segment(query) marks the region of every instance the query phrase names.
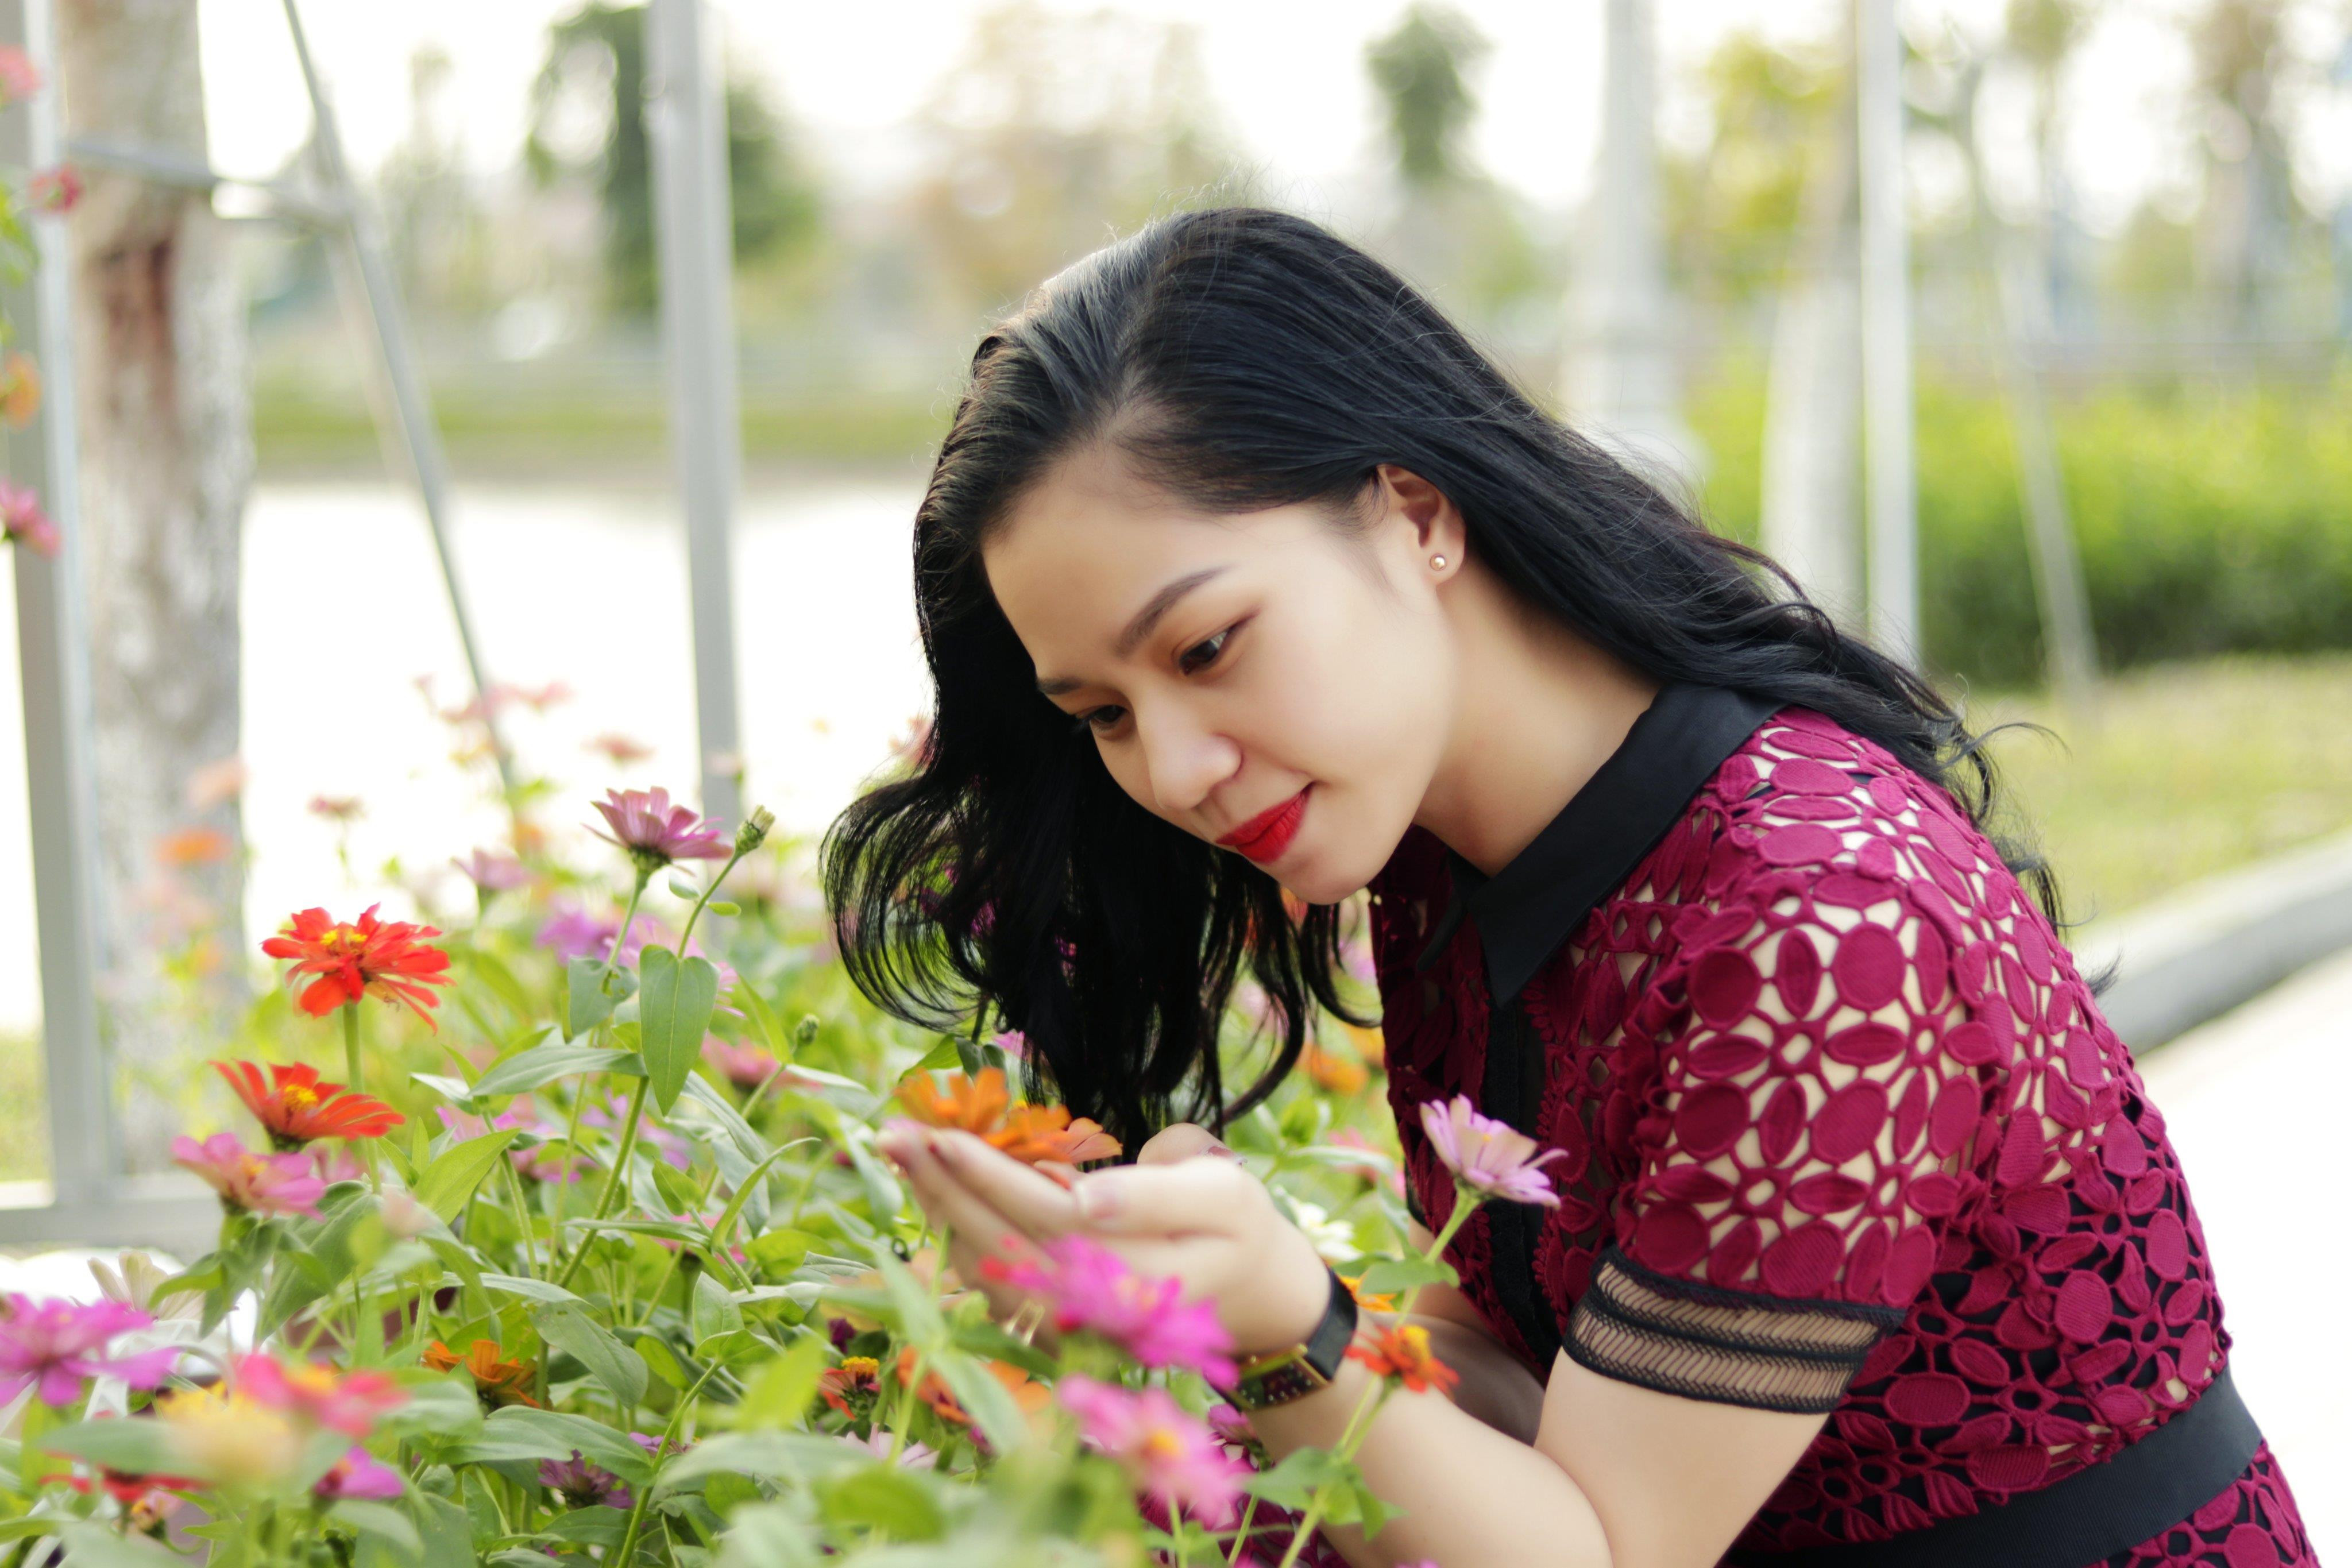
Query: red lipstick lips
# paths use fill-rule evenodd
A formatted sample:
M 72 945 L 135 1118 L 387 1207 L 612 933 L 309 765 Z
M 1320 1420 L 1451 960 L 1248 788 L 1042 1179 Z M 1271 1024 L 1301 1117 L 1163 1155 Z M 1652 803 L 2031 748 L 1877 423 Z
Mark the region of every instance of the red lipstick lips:
M 1310 784 L 1278 805 L 1251 818 L 1215 841 L 1221 846 L 1234 847 L 1257 864 L 1268 864 L 1281 855 L 1295 837 L 1302 818 Z

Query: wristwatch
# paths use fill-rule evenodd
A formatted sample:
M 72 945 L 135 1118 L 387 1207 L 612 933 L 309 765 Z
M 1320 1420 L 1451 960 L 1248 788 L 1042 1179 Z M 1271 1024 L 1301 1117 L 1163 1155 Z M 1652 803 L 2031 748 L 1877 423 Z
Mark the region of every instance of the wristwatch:
M 1354 1335 L 1359 1311 L 1353 1291 L 1325 1264 L 1329 1281 L 1329 1298 L 1322 1316 L 1306 1340 L 1289 1347 L 1254 1356 L 1237 1366 L 1237 1379 L 1230 1395 L 1232 1403 L 1242 1411 L 1253 1411 L 1294 1400 L 1330 1384 Z

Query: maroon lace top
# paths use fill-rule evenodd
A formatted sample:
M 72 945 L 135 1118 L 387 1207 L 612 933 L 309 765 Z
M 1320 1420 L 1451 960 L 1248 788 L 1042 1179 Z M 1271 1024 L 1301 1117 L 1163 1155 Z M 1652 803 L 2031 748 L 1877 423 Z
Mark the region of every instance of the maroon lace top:
M 2049 1485 L 2136 1441 L 2194 1402 L 2223 1367 L 2230 1344 L 2198 1220 L 2158 1110 L 2045 916 L 1951 798 L 1885 750 L 1816 712 L 1717 688 L 1669 683 L 1602 768 L 1530 845 L 1490 879 L 1422 828 L 1411 829 L 1370 889 L 1388 1067 L 1412 1208 L 1433 1227 L 1454 1201 L 1414 1108 L 1459 1092 L 1567 1154 L 1547 1165 L 1559 1206 L 1485 1204 L 1450 1245 L 1465 1289 L 1506 1346 L 1547 1381 L 1557 1352 L 1606 1374 L 1699 1399 L 1830 1415 L 1824 1429 L 1741 1535 L 1727 1562 L 1835 1542 L 1883 1540 Z M 2110 1562 L 2254 1568 L 2315 1562 L 2286 1482 L 2264 1444 L 2234 1483 L 2185 1521 Z

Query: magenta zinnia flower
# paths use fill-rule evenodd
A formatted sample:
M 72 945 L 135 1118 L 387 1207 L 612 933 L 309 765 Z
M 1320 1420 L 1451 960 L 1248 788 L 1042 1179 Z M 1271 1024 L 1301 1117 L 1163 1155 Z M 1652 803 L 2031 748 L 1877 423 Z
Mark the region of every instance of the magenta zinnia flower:
M 407 1396 L 387 1374 L 369 1369 L 344 1373 L 321 1363 L 300 1362 L 282 1363 L 266 1352 L 240 1356 L 236 1363 L 236 1388 L 263 1408 L 284 1412 L 353 1437 L 365 1436 L 379 1415 L 405 1404 Z
M 770 1053 L 756 1047 L 732 1043 L 716 1035 L 706 1037 L 701 1053 L 704 1059 L 733 1086 L 743 1090 L 756 1089 L 767 1081 L 779 1067 L 778 1059 Z
M 1184 1510 L 1214 1530 L 1231 1523 L 1249 1466 L 1229 1456 L 1209 1426 L 1182 1408 L 1164 1387 L 1152 1386 L 1132 1391 L 1075 1373 L 1060 1379 L 1055 1396 L 1076 1416 L 1084 1441 L 1121 1462 L 1139 1489 L 1164 1508 Z
M 163 1381 L 181 1353 L 181 1347 L 170 1346 L 114 1359 L 103 1354 L 107 1342 L 121 1333 L 152 1326 L 149 1313 L 111 1300 L 83 1305 L 64 1300 L 38 1301 L 22 1294 L 10 1294 L 0 1306 L 0 1405 L 6 1405 L 30 1385 L 46 1405 L 64 1407 L 78 1398 L 87 1379 L 106 1374 L 140 1388 L 154 1388 Z
M 266 1154 L 247 1150 L 233 1133 L 223 1131 L 200 1142 L 184 1134 L 171 1144 L 174 1162 L 202 1177 L 217 1191 L 226 1208 L 252 1214 L 320 1216 L 317 1205 L 329 1184 L 309 1158 L 299 1152 Z
M 58 531 L 42 509 L 37 494 L 28 488 L 0 479 L 0 536 L 46 556 L 56 556 L 60 542 Z
M 1538 1153 L 1536 1142 L 1504 1122 L 1477 1113 L 1468 1095 L 1460 1093 L 1448 1102 L 1425 1101 L 1419 1107 L 1423 1127 L 1441 1160 L 1460 1184 L 1508 1200 L 1555 1207 L 1560 1200 L 1539 1167 L 1566 1152 L 1554 1147 Z
M 603 957 L 619 931 L 618 915 L 593 916 L 576 903 L 558 902 L 534 937 L 538 944 L 551 949 L 558 963 L 567 963 L 573 958 L 584 956 Z
M 642 875 L 648 875 L 677 859 L 726 859 L 732 848 L 726 837 L 689 806 L 672 804 L 665 789 L 657 787 L 646 791 L 607 791 L 607 800 L 593 803 L 612 831 L 596 835 L 627 850 Z
M 634 1493 L 615 1474 L 584 1458 L 581 1451 L 573 1448 L 568 1461 L 541 1460 L 536 1475 L 541 1483 L 558 1494 L 567 1507 L 581 1508 L 603 1505 L 628 1510 L 634 1504 Z
M 363 1447 L 354 1447 L 322 1476 L 313 1489 L 314 1496 L 323 1500 L 384 1500 L 400 1496 L 404 1489 L 401 1474 L 371 1456 Z
M 1220 1386 L 1230 1386 L 1236 1375 L 1231 1339 L 1210 1301 L 1181 1302 L 1181 1282 L 1173 1278 L 1147 1278 L 1137 1273 L 1116 1253 L 1076 1233 L 1044 1243 L 1042 1261 L 1034 1257 L 1013 1263 L 993 1256 L 982 1260 L 982 1273 L 1043 1297 L 1062 1333 L 1081 1329 L 1118 1343 L 1145 1367 L 1177 1366 L 1197 1371 Z

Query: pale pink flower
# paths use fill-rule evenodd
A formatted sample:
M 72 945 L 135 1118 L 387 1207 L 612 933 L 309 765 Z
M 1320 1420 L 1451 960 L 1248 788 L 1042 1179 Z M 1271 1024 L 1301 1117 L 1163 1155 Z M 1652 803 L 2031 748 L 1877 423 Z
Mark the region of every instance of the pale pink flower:
M 599 735 L 584 743 L 585 748 L 603 756 L 614 767 L 623 767 L 650 759 L 655 753 L 654 748 L 627 735 L 616 732 L 607 732 Z
M 477 847 L 467 858 L 452 858 L 451 863 L 473 881 L 481 893 L 489 894 L 519 889 L 529 883 L 529 872 L 519 860 L 509 856 Z
M 174 1140 L 171 1149 L 175 1163 L 199 1175 L 217 1191 L 225 1206 L 248 1214 L 318 1215 L 317 1205 L 328 1184 L 305 1154 L 295 1152 L 266 1154 L 247 1150 L 235 1134 L 224 1131 L 201 1142 L 184 1135 Z
M 886 1426 L 877 1424 L 867 1436 L 862 1438 L 849 1434 L 836 1434 L 837 1439 L 878 1459 L 887 1460 L 897 1439 L 895 1434 Z M 900 1468 L 936 1468 L 936 1455 L 931 1448 L 919 1441 L 908 1440 L 897 1461 Z
M 42 74 L 23 47 L 15 45 L 0 46 L 0 102 L 11 102 L 26 99 L 42 86 Z
M 407 1396 L 387 1374 L 371 1369 L 345 1373 L 322 1363 L 300 1362 L 282 1363 L 270 1354 L 256 1353 L 238 1357 L 235 1364 L 236 1386 L 243 1394 L 262 1407 L 295 1415 L 310 1424 L 354 1437 L 365 1436 L 379 1415 L 405 1404 Z
M 1230 1524 L 1250 1467 L 1228 1455 L 1210 1427 L 1181 1407 L 1165 1387 L 1153 1386 L 1133 1391 L 1074 1373 L 1060 1379 L 1055 1396 L 1076 1417 L 1083 1440 L 1121 1462 L 1138 1489 L 1163 1507 L 1186 1510 L 1213 1529 Z
M 0 537 L 26 547 L 41 555 L 54 557 L 58 552 L 61 536 L 40 505 L 37 494 L 31 488 L 0 479 Z
M 753 1046 L 734 1044 L 714 1035 L 706 1037 L 702 1049 L 703 1058 L 733 1086 L 743 1090 L 756 1089 L 767 1081 L 780 1065 L 772 1054 Z
M 143 1389 L 160 1385 L 181 1354 L 182 1347 L 170 1346 L 112 1359 L 104 1354 L 108 1342 L 121 1333 L 153 1326 L 149 1313 L 111 1300 L 83 1304 L 63 1300 L 37 1300 L 13 1292 L 0 1301 L 0 1405 L 7 1404 L 30 1386 L 43 1403 L 56 1407 L 70 1405 L 79 1396 L 86 1380 L 105 1374 Z
M 363 816 L 363 805 L 359 797 L 316 795 L 309 802 L 307 808 L 310 813 L 324 819 L 346 825 Z
M 401 1496 L 405 1487 L 401 1474 L 375 1458 L 362 1447 L 354 1447 L 322 1476 L 313 1489 L 314 1496 L 323 1500 L 386 1500 Z
M 1553 1147 L 1538 1153 L 1536 1142 L 1502 1121 L 1478 1114 L 1467 1094 L 1455 1095 L 1450 1102 L 1423 1101 L 1419 1110 L 1423 1129 L 1437 1155 L 1460 1184 L 1495 1196 L 1545 1206 L 1557 1206 L 1560 1199 L 1539 1167 L 1567 1152 Z
M 680 859 L 724 860 L 732 851 L 729 839 L 690 807 L 671 802 L 665 788 L 656 787 L 650 790 L 607 791 L 607 800 L 593 803 L 612 832 L 592 829 L 598 837 L 626 849 L 640 869 L 646 873 Z
M 1139 1275 L 1116 1253 L 1075 1232 L 1044 1243 L 1042 1255 L 1011 1262 L 994 1255 L 982 1259 L 982 1273 L 1037 1295 L 1046 1302 L 1058 1331 L 1091 1331 L 1119 1345 L 1145 1367 L 1176 1366 L 1197 1371 L 1220 1386 L 1229 1386 L 1236 1376 L 1232 1340 L 1209 1300 L 1182 1302 L 1180 1279 Z

